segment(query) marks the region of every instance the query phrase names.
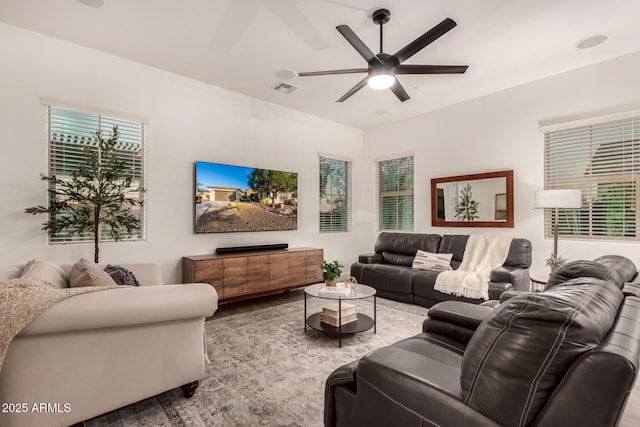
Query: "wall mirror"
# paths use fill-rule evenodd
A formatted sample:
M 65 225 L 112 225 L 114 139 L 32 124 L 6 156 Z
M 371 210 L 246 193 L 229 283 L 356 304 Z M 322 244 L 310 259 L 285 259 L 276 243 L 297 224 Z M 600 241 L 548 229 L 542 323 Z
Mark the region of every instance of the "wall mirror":
M 467 227 L 514 227 L 513 176 L 513 169 L 495 172 L 435 178 L 431 180 L 431 204 L 432 226 Z

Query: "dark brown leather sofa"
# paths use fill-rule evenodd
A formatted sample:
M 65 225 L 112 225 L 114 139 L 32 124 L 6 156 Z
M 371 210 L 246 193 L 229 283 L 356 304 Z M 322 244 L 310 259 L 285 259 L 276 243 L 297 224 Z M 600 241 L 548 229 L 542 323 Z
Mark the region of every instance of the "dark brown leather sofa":
M 351 273 L 359 282 L 376 288 L 378 296 L 403 302 L 429 307 L 441 301 L 452 300 L 481 303 L 483 299 L 472 299 L 446 294 L 434 290 L 436 276 L 440 273 L 435 271 L 413 270 L 412 265 L 417 249 L 434 253 L 453 253 L 451 264 L 453 269 L 457 269 L 462 261 L 469 235 L 442 235 L 435 234 L 382 232 L 378 236 L 375 245 L 375 253 L 360 255 L 358 262 L 351 264 Z M 528 268 L 531 264 L 531 244 L 529 240 L 521 238 L 513 238 L 505 264 L 491 272 L 489 286 L 489 299 L 499 299 L 500 294 L 509 289 L 528 290 L 530 283 Z
M 548 427 L 565 426 L 596 427 L 617 425 L 637 376 L 640 354 L 640 300 L 633 285 L 625 282 L 628 278 L 601 263 L 585 261 L 557 270 L 544 292 L 520 295 L 507 299 L 495 308 L 474 306 L 487 314 L 477 325 L 467 343 L 442 328 L 439 333 L 429 331 L 372 352 L 360 359 L 336 370 L 327 379 L 325 393 L 325 426 L 533 426 Z

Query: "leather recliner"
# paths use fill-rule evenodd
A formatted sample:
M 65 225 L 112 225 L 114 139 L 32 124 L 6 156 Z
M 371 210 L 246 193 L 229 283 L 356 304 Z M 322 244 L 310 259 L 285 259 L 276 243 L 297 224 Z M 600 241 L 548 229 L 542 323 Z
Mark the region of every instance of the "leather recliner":
M 426 332 L 370 353 L 359 360 L 341 367 L 328 377 L 325 390 L 325 426 L 530 426 L 604 426 L 617 424 L 637 376 L 640 354 L 640 298 L 622 291 L 624 281 L 618 273 L 603 277 L 588 277 L 592 263 L 583 265 L 584 271 L 575 270 L 570 278 L 540 293 L 530 293 L 508 299 L 495 308 L 475 306 L 488 312 L 466 344 L 443 333 Z
M 428 311 L 428 317 L 423 324 L 423 332 L 432 332 L 444 335 L 466 345 L 474 332 L 483 320 L 489 316 L 498 304 L 516 296 L 525 295 L 530 292 L 510 290 L 501 294 L 499 300 L 492 300 L 476 305 L 455 301 L 447 301 L 436 304 Z M 571 262 L 559 268 L 549 279 L 542 292 L 576 277 L 592 277 L 602 279 L 610 282 L 622 290 L 625 295 L 640 296 L 640 283 L 632 282 L 638 278 L 638 270 L 634 263 L 626 257 L 615 255 L 606 255 L 591 261 L 580 260 Z

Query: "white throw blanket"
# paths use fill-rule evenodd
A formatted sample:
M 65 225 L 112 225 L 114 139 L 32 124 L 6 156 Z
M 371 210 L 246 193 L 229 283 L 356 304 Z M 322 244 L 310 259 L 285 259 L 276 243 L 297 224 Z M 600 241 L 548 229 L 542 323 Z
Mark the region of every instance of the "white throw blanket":
M 437 277 L 434 289 L 441 292 L 458 296 L 477 299 L 482 298 L 488 300 L 488 283 L 491 271 L 496 268 L 503 265 L 507 257 L 512 239 L 511 237 L 504 236 L 470 235 L 465 250 L 461 264 L 457 270 L 441 272 Z

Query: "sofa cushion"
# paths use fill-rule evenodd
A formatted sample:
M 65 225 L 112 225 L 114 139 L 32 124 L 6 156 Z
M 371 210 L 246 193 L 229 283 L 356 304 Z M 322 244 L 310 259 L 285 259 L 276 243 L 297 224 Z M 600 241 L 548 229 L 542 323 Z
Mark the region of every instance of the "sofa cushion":
M 469 235 L 444 235 L 441 240 L 440 245 L 437 252 L 442 253 L 449 253 L 453 254 L 452 258 L 451 263 L 453 269 L 457 269 L 462 261 Z
M 510 247 L 508 255 L 504 263 L 505 266 L 510 266 L 522 268 L 529 268 L 532 260 L 531 258 L 532 252 L 531 242 L 527 239 L 521 238 L 513 238 Z
M 406 266 L 412 266 L 413 261 L 414 259 L 414 255 L 404 255 L 391 252 L 383 251 L 382 254 L 383 263 L 388 264 Z
M 451 266 L 450 264 L 453 254 L 434 253 L 418 250 L 412 264 L 413 269 L 421 270 L 442 271 L 451 270 Z
M 17 265 L 11 265 L 13 266 L 1 267 L 0 270 L 0 281 L 6 280 L 9 279 L 18 278 L 20 277 L 23 270 L 23 266 Z
M 630 282 L 634 280 L 637 275 L 638 270 L 635 264 L 629 259 L 623 256 L 617 255 L 606 255 L 595 259 L 594 262 L 598 263 L 603 264 L 608 267 L 615 271 L 621 276 L 622 280 L 626 282 Z
M 443 293 L 438 292 L 433 289 L 438 274 L 440 274 L 440 271 L 431 271 L 427 270 L 421 271 L 414 271 L 413 287 L 413 291 L 415 295 L 431 298 L 435 297 L 434 293 L 439 294 Z
M 559 268 L 551 275 L 546 284 L 545 289 L 549 289 L 555 286 L 563 283 L 568 280 L 580 277 L 589 277 L 601 279 L 610 282 L 621 289 L 624 281 L 617 272 L 604 264 L 593 261 L 579 260 L 567 263 Z
M 450 300 L 454 299 L 458 301 L 462 301 L 477 304 L 483 301 L 483 299 L 470 299 L 470 298 L 454 296 L 434 290 L 434 287 L 437 275 L 441 273 L 440 271 L 414 270 L 413 283 L 413 293 L 416 298 L 416 302 L 421 305 L 428 307 L 438 302 Z M 418 300 L 417 297 L 425 299 L 423 300 Z
M 447 423 L 458 409 L 465 410 L 460 400 L 460 385 L 459 380 L 461 355 L 457 350 L 454 343 L 438 335 L 424 333 L 389 346 L 375 350 L 362 357 L 358 365 L 356 417 L 358 426 L 399 426 L 472 425 L 460 423 Z M 437 397 L 432 400 L 432 396 L 439 396 L 451 403 L 453 407 L 442 405 Z M 475 425 L 487 425 L 481 423 Z
M 133 273 L 129 270 L 121 266 L 117 266 L 107 265 L 104 270 L 114 281 L 117 285 L 140 286 L 140 284 Z
M 116 282 L 112 279 L 110 275 L 97 265 L 83 258 L 73 266 L 69 275 L 69 286 L 72 287 L 101 286 L 115 286 Z
M 378 290 L 382 290 L 400 294 L 412 294 L 412 284 L 413 272 L 410 267 L 405 267 L 392 265 L 378 264 L 364 265 L 362 269 L 362 277 L 360 282 L 373 287 Z
M 54 262 L 35 259 L 31 259 L 27 264 L 21 274 L 20 278 L 34 278 L 43 280 L 48 282 L 60 289 L 68 287 L 68 277 L 62 268 Z
M 380 253 L 387 252 L 391 254 L 396 254 L 408 256 L 413 259 L 417 250 L 423 250 L 431 252 L 437 252 L 440 242 L 441 236 L 436 234 L 401 233 L 381 232 L 378 236 L 375 245 L 375 252 Z
M 596 347 L 612 327 L 623 298 L 622 292 L 612 283 L 595 278 L 579 277 L 541 293 L 534 293 L 510 299 L 498 306 L 490 317 L 479 326 L 467 346 L 462 362 L 461 386 L 463 398 L 466 404 L 502 425 L 530 425 L 544 405 L 570 365 L 576 358 Z M 510 410 L 506 411 L 498 402 L 509 402 Z

